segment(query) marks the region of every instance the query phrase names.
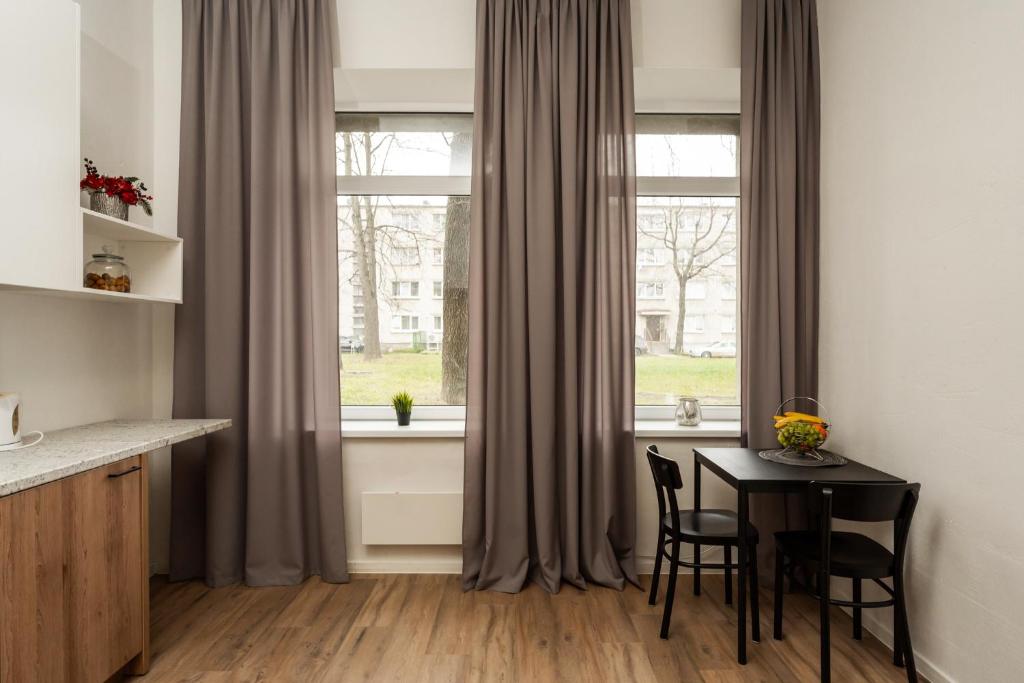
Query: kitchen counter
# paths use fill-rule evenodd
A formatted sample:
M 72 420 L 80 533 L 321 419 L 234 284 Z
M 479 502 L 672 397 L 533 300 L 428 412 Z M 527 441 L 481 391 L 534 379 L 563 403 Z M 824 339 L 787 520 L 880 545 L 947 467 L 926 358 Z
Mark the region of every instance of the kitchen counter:
M 144 419 L 140 420 L 115 420 L 47 432 L 43 441 L 36 446 L 14 451 L 0 451 L 0 498 L 5 496 L 160 448 L 231 427 L 231 419 Z

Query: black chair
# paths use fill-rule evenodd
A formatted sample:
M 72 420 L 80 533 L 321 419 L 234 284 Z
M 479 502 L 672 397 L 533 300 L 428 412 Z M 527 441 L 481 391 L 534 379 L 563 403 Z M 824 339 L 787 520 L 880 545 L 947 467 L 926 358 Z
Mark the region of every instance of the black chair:
M 861 610 L 865 608 L 894 607 L 894 665 L 906 665 L 908 682 L 917 682 L 917 676 L 907 617 L 903 575 L 906 546 L 911 522 L 919 496 L 920 484 L 812 482 L 809 488 L 808 504 L 812 520 L 817 520 L 818 530 L 776 532 L 776 548 L 774 626 L 774 639 L 782 639 L 783 577 L 787 572 L 786 559 L 805 568 L 808 576 L 816 576 L 816 590 L 810 591 L 820 602 L 820 681 L 830 681 L 830 646 L 829 605 L 847 606 L 853 609 L 853 637 L 859 641 L 862 636 Z M 894 553 L 866 536 L 857 533 L 832 531 L 832 519 L 842 519 L 861 522 L 894 522 Z M 830 576 L 852 578 L 852 601 L 830 598 Z M 861 595 L 863 579 L 872 580 L 889 594 L 889 599 L 878 601 L 863 601 Z M 892 588 L 883 582 L 885 578 L 892 578 Z
M 664 556 L 670 560 L 669 577 L 660 637 L 667 640 L 679 566 L 695 569 L 694 578 L 694 595 L 700 595 L 699 569 L 725 569 L 725 603 L 732 604 L 732 570 L 738 568 L 738 563 L 731 562 L 731 548 L 738 545 L 738 519 L 735 511 L 720 509 L 679 510 L 676 494 L 683 486 L 678 464 L 673 460 L 660 456 L 656 445 L 647 447 L 647 456 L 656 488 L 659 512 L 659 525 L 655 565 L 653 571 L 649 604 L 656 604 L 662 561 Z M 753 525 L 748 525 L 750 599 L 752 618 L 752 639 L 759 640 L 759 610 L 758 606 L 756 553 L 758 534 Z M 724 563 L 699 563 L 699 546 L 723 546 Z M 694 562 L 680 560 L 680 543 L 694 544 L 695 548 Z M 671 556 L 665 548 L 671 544 Z

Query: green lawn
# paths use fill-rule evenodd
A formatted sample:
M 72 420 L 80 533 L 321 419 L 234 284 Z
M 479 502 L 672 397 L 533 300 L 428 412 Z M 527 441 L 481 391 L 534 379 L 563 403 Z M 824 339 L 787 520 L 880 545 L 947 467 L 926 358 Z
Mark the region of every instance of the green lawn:
M 412 394 L 417 405 L 435 405 L 441 403 L 441 358 L 439 353 L 402 353 L 386 353 L 382 359 L 366 362 L 361 354 L 344 353 L 342 357 L 341 395 L 343 405 L 387 405 L 394 393 L 404 390 Z M 638 405 L 662 405 L 675 403 L 675 397 L 682 394 L 699 396 L 706 404 L 738 404 L 735 358 L 706 359 L 683 356 L 659 356 L 647 355 L 636 358 L 636 401 Z

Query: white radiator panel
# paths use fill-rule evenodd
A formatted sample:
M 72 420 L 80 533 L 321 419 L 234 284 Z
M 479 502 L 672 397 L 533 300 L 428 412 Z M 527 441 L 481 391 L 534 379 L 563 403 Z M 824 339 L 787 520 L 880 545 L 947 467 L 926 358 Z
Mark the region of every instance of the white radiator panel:
M 362 541 L 363 545 L 462 545 L 462 536 L 463 493 L 459 492 L 361 492 Z

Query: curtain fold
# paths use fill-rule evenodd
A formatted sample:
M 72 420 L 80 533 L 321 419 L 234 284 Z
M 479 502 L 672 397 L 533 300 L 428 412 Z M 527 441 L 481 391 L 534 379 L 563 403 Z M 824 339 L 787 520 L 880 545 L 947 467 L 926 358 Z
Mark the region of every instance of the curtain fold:
M 234 428 L 174 448 L 172 467 L 171 577 L 176 580 L 203 576 L 212 586 L 242 581 L 252 585 L 294 584 L 315 573 L 332 582 L 347 581 L 343 510 L 339 400 L 337 230 L 333 76 L 334 3 L 330 0 L 184 0 L 179 219 L 184 245 L 184 303 L 175 313 L 174 417 L 231 417 Z
M 815 0 L 743 0 L 741 50 L 741 281 L 742 285 L 741 316 L 743 357 L 741 367 L 741 420 L 744 445 L 757 448 L 778 447 L 771 419 L 781 401 L 794 396 L 818 397 L 819 183 L 820 122 L 819 57 Z M 805 514 L 800 497 L 756 496 L 751 500 L 751 516 L 764 538 L 771 538 L 772 532 L 797 523 Z M 760 566 L 771 572 L 772 543 L 761 543 Z M 814 404 L 788 408 L 815 411 Z
M 620 588 L 634 581 L 635 507 L 633 423 L 635 228 L 634 112 L 630 8 L 628 0 L 478 0 L 471 236 L 468 377 L 463 544 L 464 588 L 518 592 L 530 580 L 555 593 L 563 580 L 580 587 L 593 583 Z

